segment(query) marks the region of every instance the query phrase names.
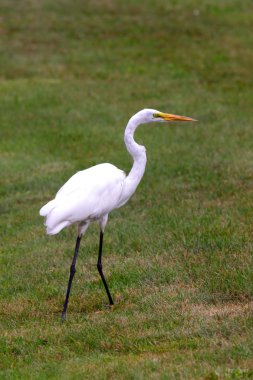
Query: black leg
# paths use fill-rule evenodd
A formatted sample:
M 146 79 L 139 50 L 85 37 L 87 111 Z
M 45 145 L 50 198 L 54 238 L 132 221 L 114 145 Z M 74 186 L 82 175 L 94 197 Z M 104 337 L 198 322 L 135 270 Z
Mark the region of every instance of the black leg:
M 64 322 L 66 318 L 66 314 L 68 303 L 71 287 L 72 281 L 76 271 L 75 267 L 79 249 L 81 238 L 81 236 L 78 236 L 76 242 L 75 250 L 70 269 L 70 273 L 67 290 L 63 309 L 61 319 L 62 317 L 62 322 Z
M 100 235 L 99 252 L 98 260 L 97 264 L 97 268 L 102 280 L 106 291 L 109 299 L 110 305 L 114 305 L 113 299 L 112 298 L 108 287 L 104 276 L 103 274 L 102 267 L 102 253 L 103 237 L 103 233 L 101 230 Z

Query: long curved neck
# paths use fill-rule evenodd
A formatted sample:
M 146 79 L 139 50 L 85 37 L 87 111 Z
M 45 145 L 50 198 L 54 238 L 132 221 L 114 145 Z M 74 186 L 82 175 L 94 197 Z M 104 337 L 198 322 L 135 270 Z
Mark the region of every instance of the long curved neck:
M 146 162 L 147 160 L 146 155 L 146 151 L 145 147 L 140 145 L 135 142 L 134 137 L 134 133 L 137 127 L 141 124 L 141 120 L 137 114 L 130 119 L 125 130 L 124 139 L 126 147 L 128 151 L 133 158 L 134 162 L 131 170 L 126 178 L 125 183 L 125 189 L 124 193 L 128 200 L 134 192 L 138 185 L 145 171 Z

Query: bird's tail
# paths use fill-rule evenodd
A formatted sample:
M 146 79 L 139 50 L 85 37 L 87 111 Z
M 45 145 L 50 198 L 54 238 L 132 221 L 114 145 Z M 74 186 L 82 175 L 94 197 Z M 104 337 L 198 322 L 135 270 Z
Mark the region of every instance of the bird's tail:
M 64 219 L 64 215 L 63 217 L 61 210 L 56 207 L 60 205 L 54 199 L 50 201 L 40 209 L 40 215 L 45 217 L 45 221 L 44 224 L 46 227 L 47 234 L 52 235 L 56 234 L 62 230 L 64 228 L 70 225 L 72 223 L 69 221 Z
M 56 199 L 54 199 L 50 201 L 40 209 L 40 215 L 46 217 L 50 212 L 51 211 L 56 207 L 55 200 Z
M 71 223 L 68 221 L 63 221 L 55 225 L 51 225 L 47 219 L 45 223 L 47 234 L 50 235 L 54 235 L 60 232 L 63 228 L 68 227 Z

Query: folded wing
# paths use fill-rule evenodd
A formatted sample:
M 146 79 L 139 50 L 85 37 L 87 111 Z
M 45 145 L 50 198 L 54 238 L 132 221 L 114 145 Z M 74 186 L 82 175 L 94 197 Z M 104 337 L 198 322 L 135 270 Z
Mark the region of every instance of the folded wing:
M 41 208 L 40 215 L 45 216 L 45 223 L 48 234 L 55 234 L 64 228 L 75 222 L 90 221 L 95 220 L 100 218 L 119 206 L 124 182 L 126 176 L 124 172 L 113 165 L 107 164 L 101 164 L 79 172 L 72 176 L 60 189 L 57 193 L 54 199 Z

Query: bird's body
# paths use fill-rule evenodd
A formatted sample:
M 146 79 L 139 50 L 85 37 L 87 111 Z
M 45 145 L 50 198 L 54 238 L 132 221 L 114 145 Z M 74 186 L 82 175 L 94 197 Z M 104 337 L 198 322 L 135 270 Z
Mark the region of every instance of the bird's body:
M 61 188 L 57 193 L 55 199 L 46 204 L 41 210 L 40 214 L 46 217 L 46 223 L 47 233 L 51 235 L 56 234 L 66 227 L 74 223 L 78 223 L 80 228 L 85 224 L 89 224 L 94 221 L 98 221 L 106 215 L 108 215 L 112 210 L 121 206 L 124 184 L 126 175 L 123 171 L 108 163 L 103 163 L 79 172 L 72 176 Z
M 81 238 L 91 222 L 99 221 L 101 230 L 100 235 L 99 256 L 97 266 L 105 287 L 111 305 L 114 305 L 102 271 L 102 246 L 104 229 L 108 219 L 108 215 L 112 210 L 120 207 L 126 203 L 135 191 L 145 171 L 146 163 L 146 149 L 135 142 L 134 137 L 135 130 L 140 124 L 152 122 L 179 121 L 193 121 L 194 119 L 182 116 L 167 114 L 151 109 L 144 109 L 133 116 L 129 121 L 126 127 L 124 138 L 127 150 L 132 156 L 134 161 L 133 166 L 128 175 L 113 165 L 108 163 L 100 164 L 79 172 L 72 176 L 60 189 L 53 200 L 49 201 L 46 205 L 41 208 L 40 215 L 45 217 L 45 224 L 48 234 L 52 235 L 56 234 L 69 225 L 76 223 L 78 227 L 78 234 L 75 252 L 71 266 L 69 282 L 63 311 L 62 318 L 65 319 L 70 290 L 75 271 L 75 265 L 78 253 Z

